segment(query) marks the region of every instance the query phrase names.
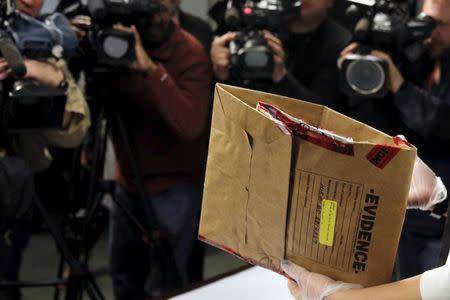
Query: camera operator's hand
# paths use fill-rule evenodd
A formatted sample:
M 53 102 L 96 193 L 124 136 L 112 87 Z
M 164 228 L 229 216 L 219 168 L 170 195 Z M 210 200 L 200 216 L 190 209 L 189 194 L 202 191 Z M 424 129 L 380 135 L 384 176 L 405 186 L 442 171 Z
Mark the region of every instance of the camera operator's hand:
M 29 78 L 38 81 L 41 85 L 50 87 L 54 88 L 58 88 L 65 79 L 64 73 L 58 68 L 54 65 L 46 62 L 26 59 L 24 62 L 27 68 L 27 72 L 24 78 Z M 73 113 L 65 111 L 63 117 L 62 128 L 66 129 L 70 124 L 73 117 Z
M 5 79 L 9 77 L 11 75 L 11 71 L 6 60 L 4 58 L 0 58 L 0 81 Z
M 62 71 L 55 66 L 46 62 L 39 61 L 26 59 L 24 62 L 26 66 L 27 70 L 25 77 L 26 78 L 34 79 L 44 86 L 55 88 L 59 87 L 61 83 L 64 79 L 64 75 Z
M 273 83 L 277 83 L 282 80 L 287 73 L 285 62 L 285 54 L 283 46 L 281 41 L 267 30 L 264 30 L 264 37 L 273 53 L 274 61 L 274 68 L 272 77 Z
M 371 54 L 380 58 L 387 62 L 389 67 L 389 80 L 390 78 L 389 87 L 390 91 L 394 93 L 397 93 L 404 81 L 404 79 L 401 73 L 398 69 L 396 65 L 394 63 L 392 59 L 387 53 L 377 50 L 372 50 Z
M 124 32 L 133 33 L 135 40 L 135 47 L 136 61 L 129 67 L 136 70 L 150 73 L 154 72 L 157 68 L 157 66 L 147 53 L 145 50 L 139 33 L 135 26 L 127 27 L 121 24 L 115 24 L 113 29 Z
M 76 15 L 70 19 L 71 26 L 72 28 L 75 32 L 79 40 L 83 40 L 87 33 L 87 31 L 92 25 L 91 19 L 89 16 L 83 15 Z
M 355 52 L 359 46 L 359 44 L 355 42 L 351 43 L 341 51 L 340 55 L 339 60 L 340 61 L 345 58 L 345 56 L 349 55 L 350 54 Z
M 218 80 L 223 81 L 228 79 L 230 75 L 230 52 L 227 44 L 235 38 L 235 33 L 229 32 L 219 37 L 215 38 L 211 46 L 210 54 L 213 67 L 213 71 L 215 76 Z
M 49 63 L 35 60 L 25 59 L 24 62 L 27 68 L 27 72 L 25 78 L 33 79 L 39 82 L 41 85 L 53 88 L 58 88 L 65 79 L 64 73 L 59 69 L 55 66 Z M 0 81 L 5 79 L 11 76 L 12 74 L 7 62 L 4 58 L 0 58 Z M 64 112 L 63 119 L 62 127 L 67 128 L 72 121 L 73 115 L 71 112 Z
M 25 59 L 24 62 L 26 66 L 27 70 L 25 77 L 36 80 L 41 84 L 50 87 L 55 88 L 59 86 L 63 80 L 64 76 L 63 72 L 51 64 L 44 62 L 35 60 Z M 7 62 L 4 58 L 0 58 L 0 80 L 3 80 L 7 78 L 12 74 Z
M 372 50 L 370 54 L 384 60 L 388 64 L 389 70 L 389 90 L 394 93 L 397 93 L 404 81 L 404 79 L 401 73 L 396 66 L 393 61 L 391 57 L 387 53 L 377 50 Z M 347 55 L 353 53 L 359 47 L 358 43 L 351 43 L 341 52 L 340 59 L 343 59 Z

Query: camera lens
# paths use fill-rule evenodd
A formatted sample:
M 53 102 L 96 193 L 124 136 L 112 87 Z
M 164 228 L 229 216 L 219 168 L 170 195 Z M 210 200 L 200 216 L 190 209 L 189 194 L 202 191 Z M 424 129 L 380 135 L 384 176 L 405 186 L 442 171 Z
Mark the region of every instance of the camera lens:
M 380 91 L 384 85 L 386 77 L 383 67 L 381 65 L 379 61 L 360 59 L 362 60 L 355 60 L 349 63 L 345 73 L 346 79 L 351 88 L 358 93 L 363 95 L 367 95 L 374 94 Z
M 104 37 L 103 44 L 103 50 L 105 54 L 112 58 L 118 59 L 124 57 L 127 53 L 129 49 L 130 45 L 128 40 L 121 37 L 119 36 L 109 35 Z
M 244 58 L 244 62 L 247 67 L 265 67 L 268 63 L 268 56 L 266 52 L 256 51 L 247 51 L 245 54 Z

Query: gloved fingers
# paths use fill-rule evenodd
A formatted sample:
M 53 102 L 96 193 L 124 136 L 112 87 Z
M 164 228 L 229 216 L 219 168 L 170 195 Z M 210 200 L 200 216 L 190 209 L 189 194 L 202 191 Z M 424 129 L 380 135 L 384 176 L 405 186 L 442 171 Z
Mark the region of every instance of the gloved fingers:
M 292 280 L 288 280 L 288 287 L 291 294 L 295 299 L 301 299 L 301 291 L 297 283 L 298 282 L 296 282 Z
M 434 206 L 435 205 L 442 202 L 443 201 L 447 198 L 447 190 L 440 177 L 436 177 L 436 184 L 431 195 L 429 203 L 425 209 L 427 210 Z
M 430 206 L 431 199 L 434 188 L 435 189 L 437 181 L 435 174 L 419 157 L 416 157 L 412 177 L 407 203 L 407 208 L 419 208 L 423 209 L 426 207 Z
M 299 283 L 301 278 L 309 273 L 306 269 L 286 260 L 282 261 L 281 266 L 284 272 Z
M 290 280 L 289 279 L 288 286 L 291 293 L 296 299 L 311 300 L 321 300 L 325 297 L 339 291 L 363 287 L 361 285 L 336 281 L 329 277 L 322 274 L 311 272 L 289 261 L 284 260 L 281 265 L 281 266 L 285 273 L 296 281 Z
M 282 268 L 285 272 L 287 274 L 296 281 L 295 284 L 290 283 L 289 286 L 291 293 L 296 299 L 311 300 L 321 300 L 320 296 L 323 291 L 330 285 L 334 284 L 336 282 L 334 280 L 324 275 L 316 273 L 313 273 L 304 268 L 293 263 L 288 261 L 282 261 Z

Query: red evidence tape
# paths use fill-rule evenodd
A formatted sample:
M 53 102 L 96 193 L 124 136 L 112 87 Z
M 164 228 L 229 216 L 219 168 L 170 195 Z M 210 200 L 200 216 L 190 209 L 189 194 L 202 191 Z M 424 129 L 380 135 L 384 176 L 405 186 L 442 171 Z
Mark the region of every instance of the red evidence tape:
M 394 147 L 386 145 L 377 145 L 373 147 L 373 148 L 366 156 L 366 157 L 372 164 L 381 169 L 383 169 L 396 155 L 401 149 L 397 147 Z
M 301 120 L 289 116 L 277 108 L 270 104 L 259 101 L 258 104 L 262 109 L 276 119 L 283 123 L 288 130 L 301 138 L 326 149 L 339 153 L 347 155 L 354 156 L 354 151 L 353 144 L 346 141 L 344 141 L 332 136 L 331 134 L 327 134 L 322 130 L 311 125 Z
M 396 145 L 406 145 L 410 147 L 413 145 L 407 141 L 403 136 L 396 136 L 392 138 L 394 139 L 393 140 Z

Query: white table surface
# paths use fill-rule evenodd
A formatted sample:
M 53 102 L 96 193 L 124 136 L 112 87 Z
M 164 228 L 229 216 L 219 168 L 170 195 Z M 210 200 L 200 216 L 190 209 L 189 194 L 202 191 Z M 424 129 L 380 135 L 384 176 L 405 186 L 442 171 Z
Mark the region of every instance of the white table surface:
M 191 291 L 170 299 L 177 300 L 199 300 L 206 299 L 223 300 L 255 299 L 262 300 L 266 299 L 289 300 L 293 299 L 287 287 L 287 279 L 276 273 L 260 267 L 253 267 L 251 268 Z

